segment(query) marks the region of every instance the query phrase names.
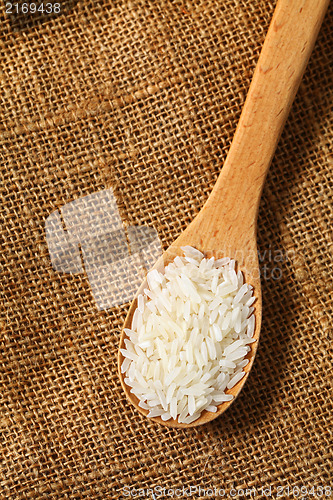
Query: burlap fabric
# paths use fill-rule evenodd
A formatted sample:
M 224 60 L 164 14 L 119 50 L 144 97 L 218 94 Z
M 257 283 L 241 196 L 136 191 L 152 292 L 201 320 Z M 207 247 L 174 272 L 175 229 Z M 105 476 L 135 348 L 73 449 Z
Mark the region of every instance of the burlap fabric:
M 332 429 L 331 354 L 332 297 L 331 222 L 333 8 L 329 9 L 269 173 L 260 207 L 258 239 L 263 291 L 263 328 L 257 359 L 242 395 L 221 418 L 203 427 L 186 430 L 166 429 L 143 418 L 126 401 L 117 376 L 116 356 L 121 328 L 129 303 L 99 311 L 85 273 L 64 273 L 53 268 L 45 235 L 45 222 L 50 214 L 74 200 L 112 187 L 125 224 L 154 226 L 165 249 L 189 223 L 209 196 L 229 147 L 275 2 L 256 0 L 132 0 L 83 0 L 62 2 L 60 14 L 5 14 L 5 1 L 1 5 L 0 75 L 1 81 L 1 414 L 1 464 L 0 499 L 100 499 L 192 497 L 259 498 L 313 498 L 328 497 L 332 470 Z

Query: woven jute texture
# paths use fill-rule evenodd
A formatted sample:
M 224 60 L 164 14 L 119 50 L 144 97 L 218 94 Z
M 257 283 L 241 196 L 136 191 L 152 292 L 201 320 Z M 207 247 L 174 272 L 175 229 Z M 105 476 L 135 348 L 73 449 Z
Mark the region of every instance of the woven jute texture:
M 112 188 L 123 222 L 128 226 L 148 226 L 155 229 L 164 249 L 180 234 L 201 208 L 210 193 L 228 150 L 276 2 L 268 0 L 82 0 L 61 2 L 61 13 L 47 14 L 6 13 L 6 2 L 1 3 L 0 27 L 1 253 L 1 386 L 0 390 L 1 462 L 0 499 L 61 499 L 190 498 L 267 498 L 328 498 L 332 473 L 332 240 L 331 236 L 332 182 L 333 7 L 329 8 L 266 181 L 259 213 L 258 240 L 263 292 L 263 326 L 256 361 L 242 394 L 222 417 L 206 426 L 182 430 L 164 428 L 139 415 L 126 400 L 117 377 L 117 353 L 120 330 L 130 303 L 98 309 L 87 273 L 56 270 L 51 262 L 45 227 L 48 216 L 71 202 Z

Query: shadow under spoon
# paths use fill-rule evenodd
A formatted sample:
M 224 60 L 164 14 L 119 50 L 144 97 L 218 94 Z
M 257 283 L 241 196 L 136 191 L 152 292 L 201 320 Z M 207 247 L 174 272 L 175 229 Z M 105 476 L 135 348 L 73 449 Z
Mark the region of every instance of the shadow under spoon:
M 154 267 L 162 269 L 178 255 L 183 255 L 180 247 L 188 245 L 196 248 L 209 257 L 229 257 L 235 259 L 238 267 L 243 273 L 246 283 L 251 284 L 256 298 L 254 314 L 256 323 L 254 337 L 258 341 L 251 344 L 251 350 L 248 355 L 249 362 L 245 368 L 245 376 L 228 392 L 236 398 L 245 383 L 254 360 L 260 332 L 262 308 L 260 277 L 256 238 L 257 219 L 259 204 L 265 178 L 285 122 L 313 47 L 328 4 L 330 0 L 279 0 L 276 7 L 254 74 L 239 122 L 227 157 L 217 181 L 208 199 L 199 213 L 186 229 L 165 252 Z M 188 425 L 172 419 L 163 421 L 159 416 L 151 419 L 170 427 L 189 427 L 201 425 L 218 417 L 229 407 L 232 401 L 219 404 L 216 414 L 205 410 L 198 419 Z M 138 399 L 130 392 L 131 388 L 126 385 L 121 368 L 124 358 L 119 350 L 118 359 L 118 370 L 121 383 L 127 397 L 137 410 L 146 416 L 149 412 L 138 405 Z M 134 298 L 124 324 L 124 328 L 131 328 L 132 319 L 138 300 Z M 125 348 L 126 333 L 123 328 L 120 343 L 120 348 Z M 137 296 L 148 286 L 145 280 L 138 290 Z

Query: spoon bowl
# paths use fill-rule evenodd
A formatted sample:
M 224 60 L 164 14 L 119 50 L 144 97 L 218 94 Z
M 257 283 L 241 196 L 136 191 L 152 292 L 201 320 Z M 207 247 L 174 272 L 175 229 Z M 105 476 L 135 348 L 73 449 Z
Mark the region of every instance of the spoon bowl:
M 320 28 L 329 0 L 317 0 L 310 2 L 306 0 L 279 0 L 276 7 L 253 77 L 249 91 L 234 138 L 224 165 L 210 196 L 194 220 L 166 251 L 153 267 L 160 271 L 178 255 L 182 255 L 181 247 L 189 245 L 199 250 L 207 256 L 216 258 L 229 257 L 235 260 L 238 269 L 242 271 L 246 283 L 252 285 L 256 300 L 254 304 L 255 330 L 253 338 L 257 341 L 250 345 L 251 349 L 247 356 L 249 362 L 244 368 L 245 375 L 228 393 L 234 396 L 233 400 L 220 404 L 215 413 L 203 411 L 200 417 L 190 424 L 180 423 L 176 420 L 163 421 L 159 416 L 151 419 L 166 426 L 183 428 L 197 426 L 208 422 L 220 416 L 231 404 L 239 394 L 246 381 L 254 361 L 260 333 L 262 309 L 260 274 L 256 238 L 257 219 L 260 200 L 264 182 L 283 127 Z M 124 359 L 122 354 L 119 350 L 118 359 L 118 369 L 119 377 L 127 398 L 142 415 L 147 415 L 148 411 L 138 406 L 139 401 L 130 391 L 121 372 L 121 366 Z M 137 296 L 148 286 L 145 279 L 131 305 L 124 323 L 124 328 L 130 328 L 134 312 L 137 307 Z M 120 349 L 125 347 L 126 334 L 123 328 L 120 341 Z
M 204 410 L 199 418 L 190 424 L 180 423 L 172 419 L 164 421 L 159 417 L 155 417 L 150 419 L 169 427 L 177 427 L 181 428 L 185 427 L 196 426 L 206 423 L 214 419 L 226 410 L 234 401 L 243 386 L 250 371 L 255 357 L 260 333 L 262 305 L 261 296 L 261 288 L 256 246 L 246 254 L 239 250 L 232 251 L 229 247 L 228 252 L 224 250 L 206 250 L 203 245 L 196 241 L 195 234 L 196 225 L 193 220 L 193 226 L 190 225 L 180 236 L 167 250 L 156 263 L 153 269 L 157 269 L 161 272 L 177 256 L 183 255 L 182 247 L 188 245 L 196 248 L 201 251 L 209 258 L 213 256 L 216 259 L 222 258 L 226 255 L 236 260 L 238 268 L 243 272 L 244 281 L 253 286 L 254 296 L 256 297 L 254 314 L 255 316 L 255 331 L 253 337 L 256 341 L 249 345 L 251 350 L 246 357 L 249 361 L 247 365 L 243 368 L 245 375 L 233 388 L 225 392 L 234 396 L 233 400 L 221 403 L 216 413 L 209 412 Z M 131 388 L 124 382 L 124 374 L 122 374 L 120 369 L 124 359 L 122 354 L 119 350 L 118 367 L 119 376 L 122 386 L 127 397 L 139 412 L 146 416 L 149 411 L 140 407 L 138 398 L 130 392 Z M 124 323 L 124 328 L 130 328 L 132 323 L 133 315 L 137 307 L 137 299 L 135 298 L 131 305 Z M 123 330 L 120 343 L 120 349 L 124 349 L 127 336 Z M 138 289 L 136 297 L 148 286 L 145 279 Z M 237 258 L 244 256 L 241 262 Z M 254 238 L 251 242 L 255 243 Z

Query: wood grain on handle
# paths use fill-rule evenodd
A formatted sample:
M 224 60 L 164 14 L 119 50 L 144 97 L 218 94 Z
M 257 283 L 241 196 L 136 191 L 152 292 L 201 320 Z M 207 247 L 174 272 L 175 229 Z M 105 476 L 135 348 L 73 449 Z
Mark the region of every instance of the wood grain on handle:
M 237 219 L 237 227 L 252 225 L 255 232 L 257 215 L 263 184 L 285 122 L 313 47 L 326 10 L 330 0 L 279 0 L 274 13 L 254 74 L 248 94 L 234 138 L 220 176 L 201 214 L 202 224 L 210 211 L 216 209 L 214 217 L 223 220 L 222 227 L 226 227 L 226 218 L 230 217 L 230 225 Z M 235 199 L 239 200 L 238 208 L 235 210 Z M 206 228 L 210 234 L 209 228 L 202 227 L 204 233 Z

